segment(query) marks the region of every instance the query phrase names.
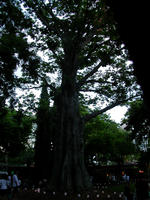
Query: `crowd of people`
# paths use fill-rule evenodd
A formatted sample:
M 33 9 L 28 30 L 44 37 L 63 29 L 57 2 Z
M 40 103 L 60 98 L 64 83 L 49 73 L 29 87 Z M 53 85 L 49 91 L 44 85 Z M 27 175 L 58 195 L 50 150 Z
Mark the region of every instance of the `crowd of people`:
M 10 199 L 14 199 L 13 198 L 18 190 L 21 184 L 21 182 L 18 178 L 17 174 L 13 171 L 12 170 L 10 174 L 9 174 L 6 172 L 1 173 L 0 176 L 0 196 L 7 196 L 9 200 Z

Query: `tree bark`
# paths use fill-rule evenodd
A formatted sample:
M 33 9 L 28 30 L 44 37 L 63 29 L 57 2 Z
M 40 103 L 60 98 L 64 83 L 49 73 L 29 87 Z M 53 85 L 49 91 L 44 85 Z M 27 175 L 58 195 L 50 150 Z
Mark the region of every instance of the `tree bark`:
M 62 85 L 60 94 L 59 103 L 57 101 L 57 107 L 59 114 L 59 118 L 58 129 L 54 144 L 54 164 L 52 172 L 50 187 L 56 189 L 63 191 L 68 190 L 73 190 L 75 191 L 87 189 L 91 186 L 89 176 L 85 167 L 84 158 L 84 152 L 83 129 L 83 122 L 79 112 L 79 108 L 78 93 L 76 87 L 76 70 L 70 67 L 71 66 L 67 66 L 63 69 L 62 80 Z

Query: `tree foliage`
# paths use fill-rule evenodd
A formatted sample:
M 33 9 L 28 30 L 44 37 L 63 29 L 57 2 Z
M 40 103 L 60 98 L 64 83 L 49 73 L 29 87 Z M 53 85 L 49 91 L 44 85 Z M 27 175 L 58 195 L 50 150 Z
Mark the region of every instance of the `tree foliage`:
M 99 155 L 99 162 L 102 163 L 107 163 L 108 160 L 113 161 L 118 163 L 122 161 L 123 164 L 125 156 L 133 154 L 135 149 L 133 144 L 129 137 L 129 133 L 120 128 L 119 125 L 112 121 L 111 121 L 107 115 L 102 115 L 99 117 L 97 117 L 88 122 L 85 127 L 85 134 L 86 140 L 85 138 L 86 144 L 86 151 L 85 151 L 87 155 L 91 155 L 92 157 L 96 155 Z
M 127 64 L 128 54 L 123 44 L 119 41 L 119 37 L 116 31 L 116 25 L 112 14 L 108 8 L 102 1 L 85 1 L 81 0 L 77 2 L 75 1 L 69 3 L 64 1 L 59 2 L 55 1 L 29 1 L 31 0 L 21 1 L 17 0 L 13 2 L 14 3 L 7 1 L 1 5 L 2 13 L 2 17 L 6 18 L 7 12 L 16 13 L 9 16 L 12 27 L 11 34 L 13 34 L 14 29 L 14 35 L 10 37 L 6 19 L 2 21 L 3 29 L 3 33 L 8 34 L 8 44 L 4 44 L 3 35 L 2 36 L 2 51 L 5 52 L 3 46 L 9 46 L 11 52 L 7 59 L 12 55 L 15 60 L 14 65 L 8 66 L 9 71 L 8 75 L 11 71 L 11 68 L 15 69 L 19 65 L 25 73 L 23 74 L 22 85 L 23 89 L 27 87 L 25 83 L 29 82 L 24 78 L 28 75 L 36 76 L 39 72 L 39 79 L 47 73 L 49 75 L 54 72 L 61 72 L 58 81 L 60 86 L 62 81 L 64 68 L 73 68 L 76 72 L 76 88 L 84 98 L 84 102 L 87 104 L 92 104 L 96 105 L 98 101 L 107 101 L 115 106 L 116 102 L 120 103 L 135 95 L 133 92 L 136 88 L 135 81 L 131 64 Z M 43 59 L 40 70 L 39 66 L 39 60 L 35 53 L 37 52 L 41 54 L 47 59 Z M 56 86 L 56 82 L 49 78 L 49 86 Z M 13 37 L 13 44 L 10 44 L 11 39 Z M 90 99 L 87 95 L 88 91 L 90 94 Z M 9 9 L 9 12 L 3 11 Z M 6 60 L 2 59 L 8 65 Z M 95 95 L 91 98 L 94 93 Z
M 9 156 L 14 157 L 19 155 L 19 153 L 25 150 L 28 144 L 29 135 L 31 134 L 32 128 L 32 123 L 33 119 L 31 117 L 27 116 L 26 116 L 20 111 L 11 110 L 6 108 L 5 107 L 2 111 L 1 109 L 0 116 L 1 120 L 0 121 L 0 152 L 2 155 L 6 155 L 7 154 Z
M 124 124 L 126 124 L 126 129 L 130 131 L 131 133 L 132 138 L 136 140 L 136 142 L 138 145 L 146 141 L 147 140 L 149 140 L 150 128 L 150 121 L 149 119 L 150 115 L 145 106 L 145 105 L 142 100 L 138 100 L 130 103 L 129 106 L 127 113 L 125 115 L 125 119 L 123 121 Z
M 116 31 L 116 25 L 111 12 L 104 2 L 100 1 L 85 1 L 81 0 L 77 2 L 75 1 L 69 3 L 63 1 L 59 2 L 55 1 L 32 1 L 28 0 L 24 1 L 19 0 L 11 1 L 8 0 L 1 3 L 1 27 L 2 31 L 1 38 L 1 58 L 0 56 L 2 71 L 1 81 L 2 103 L 9 95 L 10 91 L 14 92 L 14 85 L 20 86 L 24 89 L 30 88 L 28 83 L 33 83 L 35 77 L 41 80 L 41 77 L 45 77 L 46 72 L 50 77 L 48 81 L 49 87 L 53 90 L 62 82 L 62 75 L 64 70 L 64 66 L 68 63 L 68 69 L 71 65 L 76 71 L 76 87 L 79 92 L 84 98 L 84 104 L 90 104 L 97 105 L 97 102 L 107 101 L 114 106 L 122 103 L 135 95 L 133 92 L 137 87 L 134 81 L 133 70 L 131 64 L 127 64 L 128 57 L 128 53 L 123 44 L 122 44 Z M 22 77 L 18 79 L 14 72 L 17 67 L 21 69 Z M 49 74 L 57 71 L 59 74 L 58 79 L 53 80 Z M 40 61 L 37 53 L 43 56 L 43 61 Z M 33 78 L 27 79 L 30 75 Z M 39 84 L 36 82 L 38 89 Z M 51 94 L 54 95 L 52 90 Z
M 7 0 L 1 2 L 0 9 L 0 46 L 0 100 L 1 106 L 4 106 L 6 100 L 10 95 L 14 97 L 15 90 L 15 86 L 19 85 L 23 82 L 25 82 L 26 75 L 30 75 L 35 80 L 37 73 L 38 67 L 40 62 L 40 58 L 36 54 L 33 43 L 28 42 L 27 34 L 32 26 L 32 20 L 26 15 L 25 17 L 21 10 L 21 5 L 16 1 Z M 15 73 L 20 67 L 22 71 L 23 79 L 18 78 Z

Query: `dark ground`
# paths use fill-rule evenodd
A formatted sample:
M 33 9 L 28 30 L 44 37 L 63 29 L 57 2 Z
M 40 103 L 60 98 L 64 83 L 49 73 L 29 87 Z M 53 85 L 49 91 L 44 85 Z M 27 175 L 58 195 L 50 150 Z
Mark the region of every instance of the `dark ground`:
M 14 198 L 12 199 L 15 200 L 69 200 L 90 199 L 94 200 L 99 199 L 104 200 L 109 199 L 120 200 L 118 199 L 123 200 L 123 195 L 117 194 L 119 193 L 113 194 L 103 194 L 99 192 L 95 193 L 93 193 L 93 194 L 89 192 L 85 193 L 82 193 L 80 198 L 76 193 L 76 195 L 70 194 L 66 196 L 62 194 L 51 195 L 47 195 L 39 194 L 31 192 L 27 192 L 25 193 L 20 193 Z M 2 200 L 4 200 L 3 198 Z
M 114 200 L 124 200 L 124 192 L 125 186 L 129 186 L 130 190 L 134 197 L 135 197 L 135 183 L 133 182 L 124 183 L 116 184 L 118 183 L 112 184 L 107 184 L 101 185 L 97 184 L 96 187 L 95 185 L 91 191 L 85 191 L 78 193 L 71 193 L 71 192 L 67 194 L 66 192 L 62 193 L 60 193 L 52 191 L 40 189 L 20 189 L 16 194 L 14 198 L 12 198 L 8 199 L 8 196 L 2 197 L 0 195 L 0 200 L 109 200 L 107 199 Z M 150 200 L 150 197 L 149 199 L 146 200 Z
M 124 187 L 123 183 L 122 185 L 118 185 L 104 186 L 100 188 L 99 187 L 95 187 L 90 191 L 86 191 L 79 193 L 70 193 L 66 195 L 66 193 L 61 193 L 55 192 L 55 195 L 54 192 L 44 191 L 42 191 L 39 193 L 32 190 L 24 191 L 20 190 L 13 199 L 14 200 L 81 200 L 97 200 L 95 199 L 104 200 L 108 199 L 115 200 L 123 200 L 124 198 L 123 192 L 124 188 Z M 7 197 L 1 198 L 0 196 L 0 200 L 8 200 L 8 198 Z

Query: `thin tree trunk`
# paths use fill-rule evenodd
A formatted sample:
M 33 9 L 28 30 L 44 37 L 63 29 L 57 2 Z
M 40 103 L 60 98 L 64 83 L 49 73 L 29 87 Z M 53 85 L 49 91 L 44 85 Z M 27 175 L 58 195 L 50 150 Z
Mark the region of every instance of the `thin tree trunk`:
M 52 132 L 50 128 L 49 122 L 53 121 L 52 120 L 52 117 L 51 117 L 53 113 L 50 113 L 49 104 L 49 96 L 47 90 L 46 79 L 43 83 L 40 101 L 38 110 L 37 115 L 37 128 L 36 133 L 35 152 L 35 160 L 36 178 L 37 180 L 45 178 L 49 179 L 50 175 L 50 163 L 52 159 L 52 154 L 50 150 L 50 144 L 52 137 Z

